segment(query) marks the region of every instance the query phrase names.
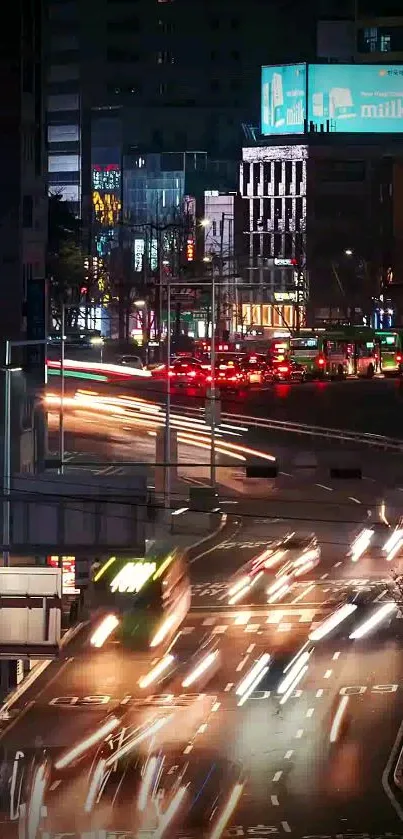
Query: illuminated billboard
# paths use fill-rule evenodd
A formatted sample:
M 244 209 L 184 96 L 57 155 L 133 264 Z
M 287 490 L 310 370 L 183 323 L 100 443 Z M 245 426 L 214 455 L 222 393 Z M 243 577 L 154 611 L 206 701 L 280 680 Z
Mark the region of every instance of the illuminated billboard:
M 261 121 L 261 130 L 263 135 L 300 134 L 304 133 L 304 126 L 306 111 L 306 65 L 301 63 L 296 65 L 288 65 L 266 66 L 262 67 Z
M 326 64 L 324 65 L 309 65 L 308 74 L 308 121 L 311 129 L 322 130 L 333 132 L 372 133 L 401 132 L 403 128 L 403 65 L 356 65 Z
M 342 133 L 400 133 L 403 129 L 403 65 L 300 64 L 288 65 L 266 66 L 262 68 L 261 119 L 261 133 L 266 136 L 300 134 L 307 132 Z

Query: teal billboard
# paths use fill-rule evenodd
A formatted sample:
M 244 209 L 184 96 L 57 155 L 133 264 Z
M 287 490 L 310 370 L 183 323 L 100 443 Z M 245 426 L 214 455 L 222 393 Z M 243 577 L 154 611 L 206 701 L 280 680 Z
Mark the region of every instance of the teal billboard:
M 403 65 L 300 64 L 288 65 L 266 66 L 262 68 L 261 133 L 266 136 L 300 134 L 310 131 L 344 133 L 395 133 L 403 131 Z
M 266 136 L 288 134 L 302 134 L 304 130 L 306 107 L 306 64 L 288 65 L 266 66 L 262 67 L 262 87 L 261 114 L 262 134 Z
M 328 64 L 326 65 L 309 65 L 308 74 L 308 122 L 310 130 L 351 133 L 386 133 L 401 132 L 403 128 L 403 65 L 340 65 Z

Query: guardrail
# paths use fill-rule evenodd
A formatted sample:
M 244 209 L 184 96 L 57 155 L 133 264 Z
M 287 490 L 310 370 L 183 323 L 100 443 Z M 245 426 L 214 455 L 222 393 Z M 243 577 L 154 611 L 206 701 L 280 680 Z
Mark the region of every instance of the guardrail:
M 403 440 L 372 434 L 305 424 L 237 414 L 221 412 L 221 421 L 229 421 L 240 425 L 245 424 L 252 427 L 314 437 L 320 437 L 341 442 L 348 442 L 392 452 L 403 452 Z M 192 408 L 188 405 L 183 405 L 187 415 L 191 414 L 200 418 L 204 418 L 204 410 L 199 408 Z

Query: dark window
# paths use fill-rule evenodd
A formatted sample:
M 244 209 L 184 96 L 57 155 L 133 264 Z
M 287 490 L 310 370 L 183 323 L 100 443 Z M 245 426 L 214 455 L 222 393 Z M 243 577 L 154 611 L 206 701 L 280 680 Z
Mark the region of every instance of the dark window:
M 33 60 L 30 58 L 24 58 L 23 61 L 23 79 L 22 77 L 23 91 L 25 93 L 33 93 L 34 89 L 34 75 L 35 69 Z
M 33 228 L 33 199 L 31 195 L 23 195 L 22 212 L 22 222 L 23 228 Z
M 210 28 L 216 30 L 219 28 L 219 20 L 216 18 L 212 19 L 210 19 Z
M 107 29 L 111 32 L 115 32 L 122 33 L 127 31 L 131 31 L 131 32 L 140 30 L 140 23 L 139 18 L 132 16 L 134 17 L 129 17 L 119 20 L 112 20 L 107 22 Z
M 109 47 L 107 51 L 107 60 L 112 63 L 128 63 L 137 62 L 139 59 L 139 54 L 136 52 L 134 52 L 117 47 Z
M 232 18 L 231 20 L 231 24 L 230 24 L 232 29 L 239 29 L 240 24 L 240 20 L 237 18 Z
M 220 88 L 220 84 L 218 80 L 217 79 L 213 79 L 212 81 L 211 79 L 210 85 L 211 91 L 216 92 L 218 92 Z
M 239 60 L 240 58 L 240 52 L 237 50 L 232 50 L 231 53 L 231 58 L 235 60 Z

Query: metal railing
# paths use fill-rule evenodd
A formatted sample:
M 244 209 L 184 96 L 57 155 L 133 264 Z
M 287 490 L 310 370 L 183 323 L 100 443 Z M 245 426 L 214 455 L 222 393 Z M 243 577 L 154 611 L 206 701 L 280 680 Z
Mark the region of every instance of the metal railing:
M 241 425 L 245 424 L 251 427 L 287 433 L 321 438 L 343 442 L 347 442 L 392 452 L 403 452 L 403 440 L 380 435 L 319 426 L 252 416 L 221 412 L 221 422 L 229 421 L 232 423 Z M 187 415 L 191 414 L 200 418 L 204 417 L 203 409 L 183 405 L 178 407 L 184 408 Z

